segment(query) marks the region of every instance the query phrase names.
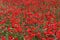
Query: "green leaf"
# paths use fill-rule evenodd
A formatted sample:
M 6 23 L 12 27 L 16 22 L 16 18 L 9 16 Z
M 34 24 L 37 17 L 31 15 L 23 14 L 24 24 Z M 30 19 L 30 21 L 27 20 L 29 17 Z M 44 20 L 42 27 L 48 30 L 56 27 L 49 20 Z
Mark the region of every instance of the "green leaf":
M 35 36 L 35 38 L 34 36 L 32 40 L 39 40 L 39 38 Z
M 18 38 L 20 40 L 24 40 L 23 35 L 19 35 Z

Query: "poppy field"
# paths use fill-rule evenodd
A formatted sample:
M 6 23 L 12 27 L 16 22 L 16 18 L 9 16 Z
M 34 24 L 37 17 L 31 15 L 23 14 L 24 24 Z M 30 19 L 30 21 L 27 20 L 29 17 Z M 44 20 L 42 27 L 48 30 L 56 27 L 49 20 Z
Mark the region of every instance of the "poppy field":
M 0 0 L 0 40 L 60 40 L 60 0 Z

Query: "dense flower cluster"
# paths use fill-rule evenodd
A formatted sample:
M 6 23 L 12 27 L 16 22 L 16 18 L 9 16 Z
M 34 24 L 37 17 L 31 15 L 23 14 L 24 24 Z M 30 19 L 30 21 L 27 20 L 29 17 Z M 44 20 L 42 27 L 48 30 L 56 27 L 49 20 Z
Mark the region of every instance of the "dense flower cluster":
M 60 40 L 60 0 L 0 0 L 0 39 L 3 40 Z

